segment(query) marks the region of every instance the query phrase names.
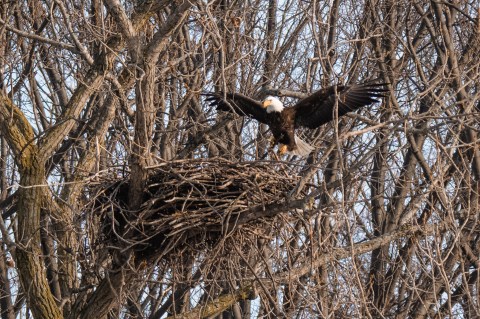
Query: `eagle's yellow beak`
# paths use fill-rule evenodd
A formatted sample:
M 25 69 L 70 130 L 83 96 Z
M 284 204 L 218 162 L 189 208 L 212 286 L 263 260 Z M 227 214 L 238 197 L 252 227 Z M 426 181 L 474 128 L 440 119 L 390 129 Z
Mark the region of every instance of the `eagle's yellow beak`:
M 263 107 L 266 108 L 272 104 L 272 101 L 270 100 L 264 100 L 263 103 Z

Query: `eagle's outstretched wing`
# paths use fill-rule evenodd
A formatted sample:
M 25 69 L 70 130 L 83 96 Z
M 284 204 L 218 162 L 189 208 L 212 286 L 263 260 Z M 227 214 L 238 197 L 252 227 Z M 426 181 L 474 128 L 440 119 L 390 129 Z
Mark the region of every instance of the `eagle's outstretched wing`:
M 379 83 L 376 81 L 370 81 L 362 84 L 355 84 L 347 86 L 340 85 L 332 86 L 324 88 L 301 100 L 294 106 L 295 110 L 295 127 L 301 126 L 313 129 L 318 127 L 333 120 L 336 102 L 338 99 L 338 118 L 349 112 L 354 111 L 362 107 L 378 101 L 377 98 L 384 97 L 387 90 L 384 83 Z
M 268 124 L 269 117 L 267 112 L 260 102 L 239 93 L 203 93 L 202 95 L 207 96 L 206 101 L 208 101 L 211 106 L 215 106 L 219 110 L 229 112 L 234 112 L 240 115 L 244 116 L 248 116 L 253 118 L 263 123 Z

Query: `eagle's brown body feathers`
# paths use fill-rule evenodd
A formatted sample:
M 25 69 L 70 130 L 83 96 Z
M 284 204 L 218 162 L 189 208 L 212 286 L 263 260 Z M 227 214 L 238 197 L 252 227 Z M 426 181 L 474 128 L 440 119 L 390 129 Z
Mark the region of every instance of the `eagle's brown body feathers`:
M 239 93 L 206 93 L 207 100 L 220 111 L 233 112 L 241 115 L 251 117 L 269 126 L 276 142 L 287 146 L 287 150 L 293 154 L 306 156 L 313 148 L 295 136 L 295 129 L 299 127 L 314 129 L 333 120 L 336 116 L 340 117 L 347 113 L 378 101 L 377 98 L 384 96 L 385 84 L 374 81 L 346 86 L 342 85 L 335 85 L 320 90 L 301 100 L 293 106 L 284 108 L 282 103 L 277 98 L 269 97 L 262 103 Z
M 293 151 L 296 145 L 294 136 L 295 126 L 294 127 L 295 119 L 295 110 L 292 108 L 285 108 L 281 113 L 277 112 L 272 113 L 271 117 L 273 117 L 269 126 L 276 143 L 280 143 L 286 145 L 289 151 Z

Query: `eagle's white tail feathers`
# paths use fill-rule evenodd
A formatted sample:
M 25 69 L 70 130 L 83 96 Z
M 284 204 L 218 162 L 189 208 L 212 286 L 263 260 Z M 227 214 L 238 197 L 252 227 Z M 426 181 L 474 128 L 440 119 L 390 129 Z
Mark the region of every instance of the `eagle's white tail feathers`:
M 292 151 L 287 152 L 292 155 L 295 155 L 305 157 L 309 155 L 314 149 L 314 147 L 310 145 L 295 135 L 295 142 L 297 147 Z

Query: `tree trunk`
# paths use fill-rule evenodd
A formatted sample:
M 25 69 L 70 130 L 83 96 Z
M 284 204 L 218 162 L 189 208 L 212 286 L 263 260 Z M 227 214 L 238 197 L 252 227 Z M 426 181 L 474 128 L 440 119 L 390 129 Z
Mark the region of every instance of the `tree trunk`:
M 18 245 L 16 251 L 16 260 L 23 289 L 26 293 L 28 303 L 35 319 L 57 319 L 64 318 L 51 292 L 46 278 L 46 274 L 42 259 L 41 261 L 42 252 L 40 248 L 40 218 L 42 203 L 43 187 L 45 187 L 45 164 L 39 160 L 38 156 L 32 154 L 29 159 L 25 159 L 23 168 L 21 172 L 18 206 L 18 231 L 16 234 L 16 238 Z

